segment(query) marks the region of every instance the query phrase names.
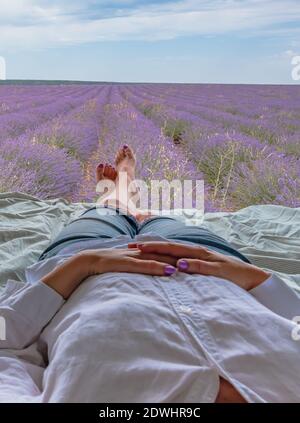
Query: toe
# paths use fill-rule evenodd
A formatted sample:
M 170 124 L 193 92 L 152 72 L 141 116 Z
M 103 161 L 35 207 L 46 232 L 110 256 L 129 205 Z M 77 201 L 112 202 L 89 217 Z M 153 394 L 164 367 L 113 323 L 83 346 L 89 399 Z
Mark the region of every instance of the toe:
M 109 165 L 108 170 L 108 178 L 112 179 L 113 173 L 113 169 L 111 165 Z
M 116 165 L 117 165 L 124 159 L 126 155 L 125 156 L 126 149 L 124 149 L 124 146 L 118 150 L 116 155 L 115 160 Z
M 97 167 L 96 171 L 97 177 L 97 181 L 101 180 L 103 177 L 104 167 L 103 163 L 100 163 Z
M 128 147 L 125 151 L 125 155 L 129 158 L 132 158 L 133 156 L 132 150 L 129 148 Z
M 112 169 L 112 178 L 114 181 L 117 177 L 117 172 L 115 168 L 113 166 Z
M 109 164 L 107 163 L 105 163 L 103 174 L 105 178 L 106 177 L 107 179 L 108 175 L 109 169 Z
M 135 156 L 133 150 L 129 147 L 128 146 L 125 150 L 125 152 L 126 156 L 130 159 L 135 159 Z

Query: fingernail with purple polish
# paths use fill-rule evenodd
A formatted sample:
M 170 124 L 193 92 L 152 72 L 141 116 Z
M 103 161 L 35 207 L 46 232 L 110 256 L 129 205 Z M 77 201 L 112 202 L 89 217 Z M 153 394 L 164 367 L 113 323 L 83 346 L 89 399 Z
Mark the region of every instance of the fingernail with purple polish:
M 123 149 L 127 149 L 128 147 L 128 145 L 126 143 L 124 146 L 123 144 Z
M 100 168 L 103 168 L 103 163 L 101 163 L 97 166 Z
M 181 270 L 187 270 L 188 268 L 188 262 L 185 260 L 181 260 L 180 262 L 179 260 L 178 267 Z
M 170 265 L 166 265 L 168 266 L 165 266 L 164 271 L 165 275 L 168 276 L 169 276 L 176 272 L 176 268 Z

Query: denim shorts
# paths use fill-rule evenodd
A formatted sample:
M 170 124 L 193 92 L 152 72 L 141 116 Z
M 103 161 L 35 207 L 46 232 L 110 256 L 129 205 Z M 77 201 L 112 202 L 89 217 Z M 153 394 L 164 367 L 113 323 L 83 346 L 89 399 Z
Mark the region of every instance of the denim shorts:
M 119 209 L 113 209 L 109 207 L 100 207 L 96 206 L 86 211 L 78 218 L 67 225 L 41 255 L 39 260 L 43 260 L 54 256 L 62 249 L 72 244 L 86 240 L 106 240 L 115 238 L 121 235 L 128 235 L 133 239 L 136 235 L 141 234 L 145 235 L 149 233 L 161 236 L 171 241 L 189 243 L 204 246 L 207 248 L 224 254 L 233 256 L 247 263 L 251 262 L 224 239 L 205 228 L 200 226 L 188 226 L 177 217 L 171 216 L 157 216 L 149 218 L 140 223 L 132 216 L 120 213 Z

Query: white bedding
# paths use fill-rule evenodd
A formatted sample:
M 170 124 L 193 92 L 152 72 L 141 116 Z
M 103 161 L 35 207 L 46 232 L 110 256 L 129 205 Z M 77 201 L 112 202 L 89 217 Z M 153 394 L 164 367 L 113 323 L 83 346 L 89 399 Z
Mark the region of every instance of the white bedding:
M 291 286 L 300 291 L 300 208 L 295 209 L 271 205 L 261 205 L 246 208 L 234 213 L 208 213 L 192 222 L 204 225 L 229 241 L 251 260 L 256 265 L 276 272 Z M 69 221 L 79 215 L 93 204 L 69 203 L 61 199 L 44 201 L 22 193 L 2 193 L 0 197 L 0 286 L 5 284 L 8 279 L 24 280 L 24 271 L 26 267 L 36 262 L 39 256 L 49 243 Z

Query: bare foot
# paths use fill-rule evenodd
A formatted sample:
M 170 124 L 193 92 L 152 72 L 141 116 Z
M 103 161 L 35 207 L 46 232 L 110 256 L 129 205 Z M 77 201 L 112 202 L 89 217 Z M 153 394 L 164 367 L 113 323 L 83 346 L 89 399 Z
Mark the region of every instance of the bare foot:
M 136 158 L 133 151 L 129 146 L 125 145 L 123 147 L 118 150 L 115 159 L 116 168 L 118 173 L 123 172 L 127 172 L 129 180 L 133 180 L 135 178 L 135 174 Z
M 136 158 L 132 149 L 126 145 L 125 145 L 117 151 L 115 159 L 115 168 L 107 164 L 99 164 L 97 168 L 97 183 L 102 180 L 109 179 L 116 183 L 114 190 L 105 194 L 98 203 L 100 204 L 109 205 L 113 207 L 117 207 L 122 210 L 136 217 L 136 219 L 140 222 L 152 216 L 149 212 L 139 210 L 135 207 L 138 200 L 139 194 L 139 190 L 131 186 L 130 192 L 128 192 L 128 185 L 134 181 L 135 175 Z M 127 172 L 127 179 L 123 180 L 118 177 L 120 172 Z M 133 197 L 135 197 L 134 202 Z
M 113 181 L 115 181 L 117 177 L 117 172 L 115 168 L 107 163 L 105 164 L 101 163 L 97 166 L 96 171 L 96 175 L 97 183 L 101 180 L 109 179 Z

